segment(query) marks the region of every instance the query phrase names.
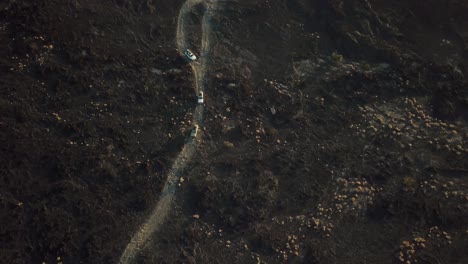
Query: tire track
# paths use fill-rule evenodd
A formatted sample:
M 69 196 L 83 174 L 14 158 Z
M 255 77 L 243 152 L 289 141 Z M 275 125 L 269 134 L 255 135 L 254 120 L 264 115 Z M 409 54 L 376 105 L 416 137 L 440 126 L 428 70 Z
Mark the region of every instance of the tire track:
M 153 233 L 159 229 L 170 211 L 179 178 L 181 177 L 186 165 L 196 150 L 198 143 L 201 139 L 201 132 L 197 137 L 184 145 L 183 149 L 178 155 L 168 175 L 158 201 L 150 216 L 133 236 L 123 253 L 119 261 L 120 264 L 128 264 L 132 262 L 137 254 L 143 247 Z M 216 1 L 194 0 L 189 0 L 184 3 L 179 12 L 177 26 L 176 41 L 177 47 L 182 54 L 188 46 L 185 31 L 185 18 L 187 13 L 197 4 L 204 4 L 206 8 L 206 12 L 203 16 L 201 24 L 202 38 L 201 44 L 200 57 L 198 61 L 191 62 L 191 67 L 194 74 L 194 83 L 196 93 L 205 90 L 205 77 L 208 51 L 210 46 L 210 40 L 211 28 L 209 22 L 209 17 L 216 4 Z M 197 104 L 193 116 L 192 124 L 197 124 L 202 128 L 203 122 L 204 104 Z

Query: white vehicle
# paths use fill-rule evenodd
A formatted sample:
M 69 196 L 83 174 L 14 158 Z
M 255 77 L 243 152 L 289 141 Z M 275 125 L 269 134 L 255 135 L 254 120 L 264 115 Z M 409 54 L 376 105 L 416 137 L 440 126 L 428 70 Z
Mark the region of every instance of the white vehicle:
M 199 127 L 196 123 L 192 129 L 190 136 L 191 138 L 195 138 L 196 137 L 198 133 Z
M 186 57 L 192 61 L 196 60 L 197 58 L 190 49 L 186 49 L 186 51 L 184 53 Z
M 204 96 L 203 91 L 200 91 L 198 95 L 197 96 L 197 101 L 199 104 L 203 104 L 204 102 Z

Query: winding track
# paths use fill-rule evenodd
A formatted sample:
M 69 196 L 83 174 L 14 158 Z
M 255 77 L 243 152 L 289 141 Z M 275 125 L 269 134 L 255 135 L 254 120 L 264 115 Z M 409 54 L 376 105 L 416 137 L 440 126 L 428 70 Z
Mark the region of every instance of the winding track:
M 178 181 L 191 157 L 195 151 L 199 141 L 201 133 L 199 133 L 198 137 L 185 144 L 182 150 L 178 155 L 168 175 L 160 196 L 160 198 L 148 219 L 144 223 L 134 235 L 124 251 L 120 259 L 119 264 L 130 264 L 154 232 L 159 229 L 170 211 Z M 188 48 L 185 29 L 185 18 L 187 13 L 197 4 L 203 4 L 206 10 L 201 23 L 202 38 L 201 43 L 201 49 L 199 59 L 190 63 L 195 79 L 195 89 L 196 93 L 205 90 L 205 79 L 207 56 L 210 45 L 210 38 L 211 28 L 209 22 L 209 18 L 217 3 L 216 1 L 204 0 L 187 0 L 180 9 L 178 17 L 176 40 L 177 47 L 182 54 Z M 193 116 L 192 124 L 198 124 L 202 128 L 203 122 L 204 104 L 197 104 Z

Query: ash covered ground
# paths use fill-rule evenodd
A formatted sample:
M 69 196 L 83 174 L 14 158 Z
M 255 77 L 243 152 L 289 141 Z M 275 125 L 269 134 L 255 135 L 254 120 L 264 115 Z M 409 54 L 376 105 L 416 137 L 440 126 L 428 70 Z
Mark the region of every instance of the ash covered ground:
M 466 263 L 468 259 L 468 78 L 468 5 L 466 1 L 296 0 L 221 1 L 210 22 L 212 32 L 205 95 L 205 114 L 201 141 L 178 187 L 173 209 L 162 229 L 154 234 L 134 263 Z M 176 18 L 184 0 L 101 0 L 51 1 L 11 0 L 0 4 L 0 84 L 1 88 L 0 107 L 0 258 L 2 263 L 117 263 L 128 242 L 157 202 L 167 174 L 191 129 L 191 115 L 196 103 L 192 70 L 175 47 Z M 200 50 L 202 8 L 195 8 L 189 18 L 192 49 L 197 55 Z

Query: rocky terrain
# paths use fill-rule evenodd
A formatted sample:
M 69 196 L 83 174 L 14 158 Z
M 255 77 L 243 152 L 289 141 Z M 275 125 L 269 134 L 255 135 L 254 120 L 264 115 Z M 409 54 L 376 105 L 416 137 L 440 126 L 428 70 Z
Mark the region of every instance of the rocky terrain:
M 466 1 L 294 0 L 221 1 L 210 22 L 213 31 L 205 94 L 205 113 L 202 139 L 176 192 L 175 206 L 167 221 L 140 252 L 135 263 L 464 263 L 468 262 L 468 81 L 468 5 Z M 195 103 L 192 70 L 176 50 L 175 39 L 177 13 L 184 1 L 82 0 L 73 1 L 12 0 L 0 4 L 1 133 L 0 198 L 0 263 L 116 263 L 130 239 L 156 204 L 166 175 L 189 133 L 191 116 Z M 190 17 L 192 51 L 199 53 L 202 8 L 197 8 Z

